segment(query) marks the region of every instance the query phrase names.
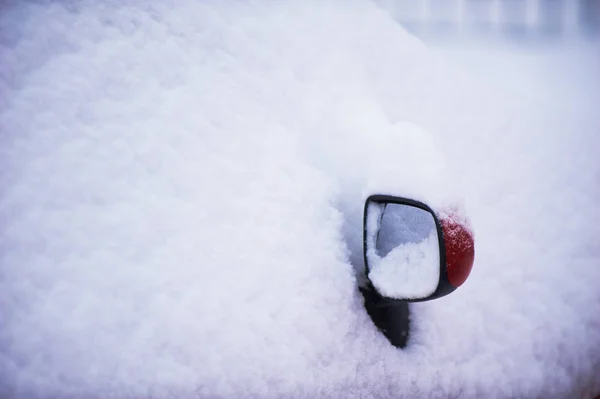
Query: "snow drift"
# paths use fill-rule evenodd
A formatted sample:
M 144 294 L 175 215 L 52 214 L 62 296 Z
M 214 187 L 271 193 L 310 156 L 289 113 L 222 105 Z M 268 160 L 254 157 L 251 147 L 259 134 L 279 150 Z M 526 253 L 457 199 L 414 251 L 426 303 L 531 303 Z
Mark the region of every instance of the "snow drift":
M 598 149 L 597 122 L 549 111 L 539 103 L 503 94 L 445 62 L 395 23 L 386 11 L 371 2 L 174 2 L 27 2 L 3 6 L 0 21 L 0 391 L 2 398 L 40 397 L 132 398 L 241 397 L 588 397 L 600 390 L 600 300 L 598 172 L 594 151 Z M 477 235 L 477 260 L 469 281 L 449 298 L 412 306 L 413 333 L 407 350 L 397 350 L 373 327 L 356 286 L 362 270 L 362 210 L 366 196 L 376 191 L 407 196 L 437 205 L 464 200 Z

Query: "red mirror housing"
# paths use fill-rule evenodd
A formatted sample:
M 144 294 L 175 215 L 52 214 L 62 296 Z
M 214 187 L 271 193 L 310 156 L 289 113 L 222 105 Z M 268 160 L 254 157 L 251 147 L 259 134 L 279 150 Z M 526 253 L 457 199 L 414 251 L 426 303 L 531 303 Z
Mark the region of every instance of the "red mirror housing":
M 440 214 L 440 219 L 444 240 L 448 281 L 454 287 L 459 287 L 466 281 L 472 269 L 474 261 L 474 239 L 472 231 L 467 224 L 458 217 L 456 213 Z

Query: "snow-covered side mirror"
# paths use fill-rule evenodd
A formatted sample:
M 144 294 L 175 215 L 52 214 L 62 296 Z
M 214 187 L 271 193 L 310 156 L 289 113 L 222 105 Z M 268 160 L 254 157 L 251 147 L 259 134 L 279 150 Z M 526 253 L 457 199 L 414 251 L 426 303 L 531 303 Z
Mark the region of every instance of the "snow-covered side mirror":
M 384 298 L 394 301 L 416 302 L 430 300 L 444 296 L 452 292 L 466 280 L 472 267 L 474 259 L 474 243 L 472 234 L 469 228 L 450 213 L 443 215 L 441 220 L 430 207 L 423 203 L 409 199 L 384 195 L 373 195 L 366 200 L 364 214 L 364 254 L 367 277 L 373 288 Z

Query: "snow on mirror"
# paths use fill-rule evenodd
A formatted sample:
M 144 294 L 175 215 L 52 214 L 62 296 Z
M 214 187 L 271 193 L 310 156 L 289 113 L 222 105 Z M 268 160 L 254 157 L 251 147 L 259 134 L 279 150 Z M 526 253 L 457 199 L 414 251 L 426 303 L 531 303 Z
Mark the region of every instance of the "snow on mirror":
M 440 249 L 435 220 L 431 213 L 416 206 L 396 203 L 369 202 L 366 209 L 365 230 L 365 259 L 367 263 L 368 277 L 374 287 L 382 296 L 397 299 L 418 299 L 428 297 L 436 291 L 440 277 Z

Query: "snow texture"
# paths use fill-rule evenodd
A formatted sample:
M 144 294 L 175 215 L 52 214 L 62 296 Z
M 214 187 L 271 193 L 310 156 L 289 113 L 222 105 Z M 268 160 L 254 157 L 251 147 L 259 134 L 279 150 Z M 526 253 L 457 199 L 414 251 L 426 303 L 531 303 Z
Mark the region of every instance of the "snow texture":
M 385 256 L 374 261 L 369 276 L 375 287 L 383 296 L 401 299 L 406 298 L 423 298 L 432 294 L 436 289 L 439 279 L 440 262 L 439 257 L 439 246 L 436 233 L 432 232 L 429 236 L 419 243 L 406 243 L 398 246 Z
M 0 398 L 362 398 L 589 397 L 600 392 L 600 226 L 597 115 L 554 106 L 490 84 L 433 51 L 398 25 L 386 10 L 369 1 L 281 2 L 84 0 L 80 1 L 0 2 Z M 362 212 L 365 198 L 374 192 L 410 197 L 436 208 L 456 203 L 467 208 L 476 235 L 477 257 L 469 281 L 452 295 L 436 301 L 411 305 L 412 334 L 406 350 L 395 349 L 375 328 L 363 306 L 357 283 L 362 272 Z
M 407 299 L 423 298 L 432 294 L 436 290 L 440 276 L 440 248 L 434 218 L 429 212 L 415 207 L 396 204 L 389 204 L 383 205 L 370 202 L 367 207 L 366 255 L 369 267 L 369 279 L 378 292 L 387 297 L 399 299 Z

